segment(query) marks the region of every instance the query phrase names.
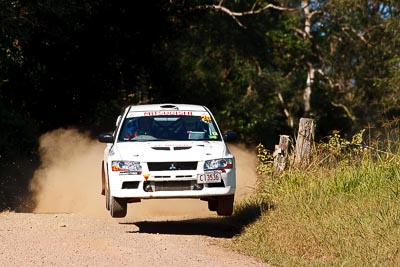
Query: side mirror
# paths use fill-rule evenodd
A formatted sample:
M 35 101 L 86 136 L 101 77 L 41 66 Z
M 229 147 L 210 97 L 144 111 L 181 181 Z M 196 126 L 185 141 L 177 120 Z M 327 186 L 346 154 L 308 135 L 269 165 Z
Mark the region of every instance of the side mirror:
M 98 141 L 102 143 L 113 143 L 114 141 L 114 136 L 110 133 L 103 133 L 98 135 Z
M 228 131 L 224 133 L 224 140 L 228 142 L 231 142 L 236 140 L 237 138 L 237 132 L 232 131 Z

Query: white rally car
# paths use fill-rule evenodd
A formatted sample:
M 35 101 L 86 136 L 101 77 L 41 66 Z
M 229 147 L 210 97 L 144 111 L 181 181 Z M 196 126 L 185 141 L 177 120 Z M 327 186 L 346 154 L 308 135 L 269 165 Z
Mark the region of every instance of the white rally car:
M 232 215 L 236 182 L 235 159 L 224 142 L 235 137 L 235 132 L 228 132 L 223 136 L 210 110 L 206 106 L 183 104 L 148 104 L 146 105 L 132 105 L 125 108 L 123 113 L 117 119 L 115 132 L 111 133 L 103 133 L 98 136 L 98 140 L 103 143 L 107 143 L 102 164 L 102 193 L 106 198 L 106 206 L 112 217 L 125 217 L 127 213 L 127 204 L 145 199 L 176 198 L 197 198 L 208 202 L 209 211 L 216 211 L 218 215 L 227 216 Z

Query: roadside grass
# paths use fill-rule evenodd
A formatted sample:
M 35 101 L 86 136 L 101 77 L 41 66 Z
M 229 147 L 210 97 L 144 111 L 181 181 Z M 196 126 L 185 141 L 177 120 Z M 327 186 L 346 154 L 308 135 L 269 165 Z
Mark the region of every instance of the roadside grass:
M 240 235 L 234 237 L 230 244 L 231 248 L 259 258 L 274 266 L 400 266 L 400 156 L 397 144 L 390 143 L 390 151 L 382 154 L 383 150 L 362 149 L 356 144 L 360 139 L 346 143 L 339 135 L 329 137 L 334 138 L 341 143 L 332 150 L 332 138 L 314 150 L 312 167 L 304 170 L 291 167 L 285 172 L 278 174 L 271 173 L 268 160 L 260 160 L 261 168 L 258 190 L 255 196 L 238 204 L 231 219 L 234 224 L 242 227 Z

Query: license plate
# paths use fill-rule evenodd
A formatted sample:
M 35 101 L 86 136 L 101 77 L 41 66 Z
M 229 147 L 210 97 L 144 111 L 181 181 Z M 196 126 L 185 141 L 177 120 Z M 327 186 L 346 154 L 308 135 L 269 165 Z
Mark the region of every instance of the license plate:
M 197 183 L 201 184 L 204 183 L 219 183 L 222 181 L 222 177 L 221 172 L 217 171 L 212 171 L 214 172 L 206 172 L 203 174 L 198 174 L 197 177 Z

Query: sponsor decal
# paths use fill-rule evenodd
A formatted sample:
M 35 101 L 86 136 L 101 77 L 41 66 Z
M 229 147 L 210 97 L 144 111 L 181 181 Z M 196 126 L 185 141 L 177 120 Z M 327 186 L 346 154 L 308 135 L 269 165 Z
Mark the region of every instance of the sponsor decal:
M 147 111 L 149 112 L 144 112 L 144 116 L 156 116 L 171 115 L 188 116 L 192 116 L 192 112 L 190 111 Z
M 210 114 L 202 112 L 203 111 L 177 111 L 171 110 L 173 111 L 147 111 L 143 112 L 136 111 L 132 111 L 127 114 L 127 118 L 139 117 L 144 116 L 201 116 L 202 120 L 205 121 L 211 121 L 211 117 Z
M 201 118 L 202 121 L 211 121 L 211 117 L 208 115 L 202 115 Z

